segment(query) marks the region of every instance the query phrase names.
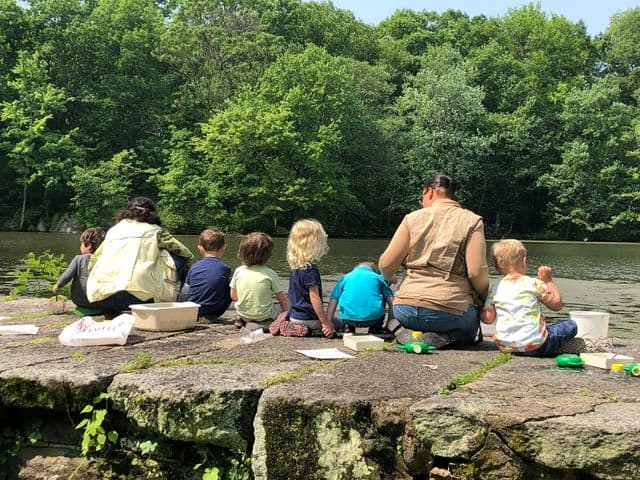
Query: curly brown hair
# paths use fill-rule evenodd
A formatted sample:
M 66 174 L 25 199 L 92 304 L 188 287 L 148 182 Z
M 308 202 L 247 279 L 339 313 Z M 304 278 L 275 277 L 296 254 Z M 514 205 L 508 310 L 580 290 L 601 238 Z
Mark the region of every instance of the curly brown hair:
M 272 238 L 268 235 L 262 232 L 253 232 L 249 234 L 241 241 L 238 252 L 238 257 L 245 266 L 262 265 L 266 263 L 272 255 L 274 244 Z
M 151 224 L 161 226 L 161 220 L 157 212 L 155 203 L 150 199 L 146 197 L 136 197 L 129 202 L 126 208 L 117 213 L 116 219 L 116 223 L 124 219 L 128 219 Z
M 99 227 L 93 227 L 95 228 L 90 228 L 83 231 L 80 237 L 80 240 L 83 245 L 90 248 L 92 253 L 95 252 L 104 240 L 106 232 L 103 228 Z

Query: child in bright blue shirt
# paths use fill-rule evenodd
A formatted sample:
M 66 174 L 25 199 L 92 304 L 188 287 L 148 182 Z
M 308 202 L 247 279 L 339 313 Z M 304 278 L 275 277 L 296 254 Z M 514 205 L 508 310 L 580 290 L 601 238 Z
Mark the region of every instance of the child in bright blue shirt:
M 369 327 L 371 333 L 379 333 L 382 329 L 385 312 L 385 303 L 389 304 L 389 320 L 392 316 L 393 293 L 389 286 L 381 275 L 375 272 L 375 265 L 370 262 L 364 262 L 357 265 L 353 270 L 342 277 L 335 286 L 331 294 L 326 315 L 327 319 L 334 319 L 337 306 L 341 321 L 349 331 L 354 331 L 356 327 Z M 341 324 L 336 318 L 333 324 Z

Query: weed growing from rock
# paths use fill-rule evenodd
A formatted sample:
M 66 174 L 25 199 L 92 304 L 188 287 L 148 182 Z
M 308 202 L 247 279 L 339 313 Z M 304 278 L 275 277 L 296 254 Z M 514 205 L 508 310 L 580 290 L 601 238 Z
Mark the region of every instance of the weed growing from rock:
M 143 352 L 138 354 L 134 360 L 123 365 L 118 369 L 118 373 L 130 373 L 136 370 L 145 369 L 149 368 L 154 365 L 155 362 L 151 356 L 147 352 Z
M 40 430 L 42 426 L 40 422 L 33 422 L 27 431 L 17 431 L 13 438 L 0 437 L 0 476 L 2 476 L 2 472 L 9 460 L 20 452 L 25 446 L 34 445 L 40 440 L 42 436 Z
M 306 367 L 276 375 L 270 377 L 265 380 L 265 386 L 271 386 L 288 381 L 297 377 L 312 373 L 326 367 L 330 362 L 319 362 L 319 364 L 314 366 Z
M 37 256 L 34 252 L 29 252 L 21 261 L 21 267 L 11 272 L 15 277 L 14 286 L 10 293 L 11 296 L 33 296 L 40 297 L 50 295 L 52 286 L 59 277 L 66 267 L 66 261 L 63 254 L 57 255 L 48 250 Z M 69 296 L 70 287 L 66 286 L 60 293 Z
M 56 339 L 49 337 L 42 337 L 22 342 L 17 342 L 6 345 L 7 348 L 16 348 L 33 345 L 40 345 L 56 343 Z
M 83 428 L 83 436 L 81 444 L 81 449 L 82 455 L 86 456 L 91 452 L 100 452 L 108 446 L 115 446 L 118 439 L 118 433 L 113 430 L 107 431 L 104 426 L 107 414 L 108 401 L 112 396 L 106 393 L 102 393 L 93 400 L 92 404 L 86 405 L 80 413 L 83 414 L 90 414 L 89 418 L 84 418 L 75 428 L 79 430 Z M 97 408 L 103 403 L 104 408 Z
M 441 389 L 437 392 L 442 395 L 449 395 L 452 391 L 461 386 L 471 382 L 480 377 L 490 370 L 509 361 L 513 356 L 509 353 L 501 352 L 494 358 L 484 363 L 478 368 L 469 372 L 459 375 L 453 378 L 447 387 Z

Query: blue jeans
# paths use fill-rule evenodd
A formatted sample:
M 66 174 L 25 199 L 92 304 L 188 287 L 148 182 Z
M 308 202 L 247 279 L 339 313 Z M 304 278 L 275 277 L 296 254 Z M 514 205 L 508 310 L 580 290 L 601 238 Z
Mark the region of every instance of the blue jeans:
M 462 315 L 457 315 L 428 308 L 399 304 L 395 304 L 393 307 L 394 316 L 404 328 L 415 331 L 440 333 L 447 333 L 453 341 L 452 346 L 460 346 L 473 345 L 480 327 L 478 313 L 477 309 L 475 305 L 469 305 L 467 311 Z
M 577 323 L 569 318 L 568 320 L 561 320 L 547 326 L 547 330 L 548 334 L 547 339 L 542 346 L 535 350 L 527 352 L 518 352 L 518 355 L 541 357 L 546 356 L 552 356 L 557 354 L 560 347 L 569 340 L 575 337 L 577 333 Z

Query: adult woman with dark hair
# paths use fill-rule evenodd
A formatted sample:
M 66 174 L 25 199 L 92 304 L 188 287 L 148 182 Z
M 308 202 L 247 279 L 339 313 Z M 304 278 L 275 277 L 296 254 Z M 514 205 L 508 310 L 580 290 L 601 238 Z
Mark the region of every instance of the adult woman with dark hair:
M 112 313 L 124 311 L 132 304 L 169 301 L 175 301 L 180 288 L 182 270 L 190 266 L 194 257 L 187 247 L 177 240 L 167 231 L 161 228 L 161 221 L 153 201 L 145 197 L 135 197 L 117 216 L 115 225 L 108 230 L 104 242 L 93 255 L 89 267 L 90 271 L 87 286 L 87 296 L 93 302 L 100 301 L 106 310 Z
M 482 218 L 470 211 L 462 208 L 453 198 L 457 186 L 448 175 L 438 174 L 428 179 L 424 184 L 420 201 L 423 208 L 406 215 L 379 261 L 379 268 L 386 279 L 390 279 L 402 264 L 405 268 L 405 278 L 395 295 L 393 311 L 398 323 L 389 326 L 400 342 L 406 339 L 400 327 L 413 331 L 432 332 L 424 336 L 425 340 L 438 346 L 461 346 L 473 344 L 479 331 L 478 308 L 487 296 L 489 281 L 486 259 L 486 246 Z

